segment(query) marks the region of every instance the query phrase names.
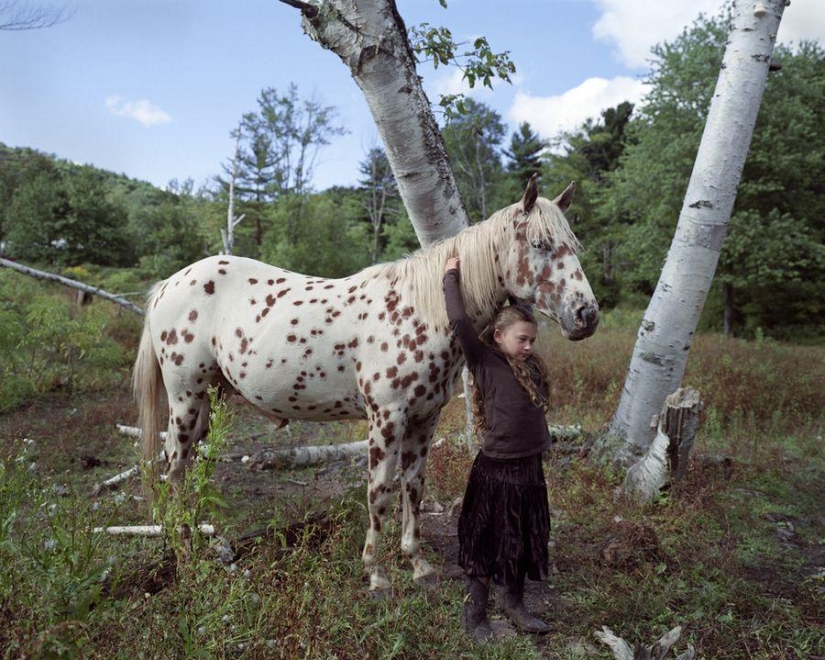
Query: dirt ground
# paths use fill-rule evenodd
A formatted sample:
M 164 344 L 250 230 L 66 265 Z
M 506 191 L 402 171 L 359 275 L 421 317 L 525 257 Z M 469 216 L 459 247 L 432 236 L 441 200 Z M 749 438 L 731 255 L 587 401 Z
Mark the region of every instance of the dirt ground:
M 42 475 L 59 486 L 64 483 L 91 494 L 97 484 L 135 464 L 138 454 L 134 439 L 117 432 L 116 423 L 133 425 L 136 413 L 130 393 L 124 391 L 81 397 L 55 396 L 0 416 L 0 451 L 3 457 L 14 458 L 25 448 L 29 459 Z M 366 454 L 360 458 L 297 470 L 255 471 L 239 460 L 219 463 L 213 477 L 234 509 L 230 518 L 241 532 L 265 526 L 270 519 L 271 502 L 293 502 L 298 521 L 308 508 L 320 510 L 352 488 L 362 488 L 366 497 Z M 263 450 L 317 444 L 361 441 L 366 428 L 364 423 L 313 424 L 294 422 L 285 430 L 274 430 L 273 425 L 246 406 L 233 405 L 234 419 L 227 453 L 237 458 Z M 429 499 L 423 504 L 422 531 L 425 546 L 436 556 L 442 580 L 462 581 L 461 569 L 457 566 L 457 501 L 436 501 Z M 799 546 L 807 560 L 793 580 L 779 567 L 772 569 L 770 558 L 747 577 L 778 597 L 790 595 L 798 579 L 821 575 L 825 569 L 825 545 L 803 545 L 794 529 L 799 522 L 780 516 L 770 521 L 785 544 Z M 541 616 L 565 609 L 565 603 L 552 587 L 552 579 L 547 583 L 528 582 L 524 599 L 529 609 Z M 131 507 L 133 518 L 121 524 L 145 524 L 146 505 Z M 139 479 L 124 487 L 126 495 L 145 502 Z M 498 635 L 516 634 L 499 615 L 493 620 Z M 550 570 L 567 571 L 563 557 Z M 633 534 L 631 541 L 638 546 L 643 535 Z M 810 522 L 825 528 L 825 517 Z M 398 543 L 398 538 L 387 538 L 387 544 Z M 622 552 L 621 544 L 612 549 Z
M 293 470 L 251 470 L 240 458 L 266 449 L 283 449 L 305 445 L 330 444 L 364 439 L 365 424 L 356 422 L 321 424 L 294 422 L 284 429 L 275 430 L 273 425 L 250 408 L 233 402 L 230 406 L 233 416 L 230 444 L 225 453 L 236 460 L 219 463 L 213 477 L 233 508 L 231 516 L 238 528 L 247 531 L 267 525 L 271 502 L 292 502 L 297 512 L 309 507 L 322 509 L 352 488 L 363 488 L 366 497 L 366 453 L 360 458 Z M 54 396 L 0 416 L 0 450 L 5 457 L 14 457 L 25 447 L 29 457 L 41 474 L 59 486 L 64 483 L 91 494 L 99 483 L 135 465 L 139 451 L 134 439 L 117 432 L 116 424 L 133 425 L 136 413 L 130 393 L 123 391 L 82 397 Z M 460 580 L 463 573 L 456 563 L 458 548 L 456 525 L 460 501 L 442 502 L 426 499 L 423 505 L 422 530 L 425 547 L 437 556 L 442 580 Z M 524 599 L 528 607 L 538 613 L 545 612 L 554 597 L 547 584 L 528 582 Z M 145 498 L 139 479 L 133 479 L 121 489 L 139 503 Z M 132 506 L 133 517 L 121 524 L 145 524 L 146 506 Z M 500 620 L 496 625 L 498 634 L 506 635 L 514 632 Z M 387 544 L 398 543 L 397 539 L 388 539 Z

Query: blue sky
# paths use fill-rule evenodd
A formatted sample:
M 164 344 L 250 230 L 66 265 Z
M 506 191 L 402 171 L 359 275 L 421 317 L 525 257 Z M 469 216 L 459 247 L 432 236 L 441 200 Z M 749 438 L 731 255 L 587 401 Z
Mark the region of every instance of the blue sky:
M 0 31 L 0 143 L 33 148 L 80 163 L 86 163 L 165 187 L 171 179 L 193 179 L 197 187 L 219 173 L 234 149 L 229 134 L 245 112 L 254 111 L 261 90 L 270 86 L 282 91 L 295 82 L 300 97 L 337 107 L 339 122 L 351 131 L 321 152 L 313 181 L 315 189 L 358 183 L 358 164 L 379 139 L 366 104 L 344 65 L 303 33 L 298 11 L 276 0 L 73 0 L 70 20 L 43 30 Z M 498 82 L 493 90 L 472 94 L 498 112 L 512 130 L 524 120 L 547 139 L 622 101 L 641 99 L 650 46 L 673 38 L 701 12 L 716 14 L 722 0 L 498 0 L 449 0 L 445 11 L 436 0 L 397 0 L 398 7 L 408 26 L 424 22 L 448 27 L 458 41 L 485 35 L 495 51 L 508 51 L 518 70 L 512 85 Z M 802 39 L 825 40 L 825 1 L 795 0 L 785 11 L 778 40 L 787 44 Z M 431 102 L 441 93 L 461 91 L 460 74 L 455 70 L 420 68 Z

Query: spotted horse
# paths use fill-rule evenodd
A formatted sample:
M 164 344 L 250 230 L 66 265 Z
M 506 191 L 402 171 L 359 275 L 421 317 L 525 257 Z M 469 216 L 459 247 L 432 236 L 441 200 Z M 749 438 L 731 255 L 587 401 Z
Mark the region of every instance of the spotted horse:
M 234 256 L 213 256 L 194 263 L 154 287 L 148 299 L 146 319 L 133 376 L 146 457 L 160 454 L 159 430 L 164 387 L 169 416 L 164 450 L 165 470 L 177 482 L 193 459 L 193 447 L 207 432 L 209 407 L 208 386 L 218 384 L 235 390 L 272 421 L 368 419 L 369 428 L 368 529 L 362 555 L 372 591 L 391 588 L 378 556 L 382 530 L 393 493 L 393 480 L 400 458 L 402 511 L 401 549 L 412 563 L 414 580 L 429 581 L 435 574 L 421 552 L 419 510 L 423 494 L 429 445 L 442 408 L 449 400 L 464 359 L 448 325 L 441 282 L 447 257 L 458 256 L 462 264 L 461 285 L 467 313 L 480 332 L 511 296 L 532 303 L 557 323 L 566 338 L 579 341 L 595 332 L 599 308 L 577 257 L 578 242 L 564 216 L 575 190 L 575 182 L 553 201 L 539 197 L 535 176 L 530 182 L 521 201 L 497 212 L 485 221 L 403 259 L 369 267 L 347 278 L 327 279 L 294 273 L 250 259 Z

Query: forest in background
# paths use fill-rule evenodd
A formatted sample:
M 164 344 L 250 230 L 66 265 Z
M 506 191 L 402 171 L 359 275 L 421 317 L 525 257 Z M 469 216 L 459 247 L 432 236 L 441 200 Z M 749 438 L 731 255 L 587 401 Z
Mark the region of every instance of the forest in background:
M 0 146 L 0 254 L 26 264 L 58 272 L 117 293 L 130 293 L 200 258 L 222 251 L 221 229 L 226 226 L 230 181 L 234 181 L 234 216 L 244 216 L 236 228 L 233 253 L 260 259 L 291 270 L 331 277 L 345 276 L 375 262 L 396 259 L 418 248 L 384 152 L 376 147 L 362 157 L 360 185 L 315 191 L 312 186 L 313 163 L 324 146 L 347 129 L 336 124 L 336 110 L 301 98 L 296 84 L 286 90 L 262 89 L 257 109 L 243 116 L 231 131 L 238 148 L 220 167 L 223 173 L 197 188 L 193 181 L 171 181 L 163 190 L 141 181 L 29 149 Z M 531 173 L 540 172 L 542 194 L 552 198 L 572 179 L 580 185 L 568 218 L 585 247 L 581 261 L 603 308 L 644 308 L 656 284 L 679 215 L 723 53 L 727 30 L 723 16 L 700 18 L 672 42 L 654 47 L 646 101 L 637 108 L 625 102 L 552 141 L 542 140 L 527 123 L 510 135 L 501 116 L 483 103 L 465 98 L 442 131 L 458 185 L 473 223 L 518 200 Z M 825 51 L 816 43 L 803 43 L 793 47 L 777 47 L 774 60 L 782 67 L 771 73 L 702 327 L 748 338 L 763 337 L 821 344 L 825 322 L 825 146 Z

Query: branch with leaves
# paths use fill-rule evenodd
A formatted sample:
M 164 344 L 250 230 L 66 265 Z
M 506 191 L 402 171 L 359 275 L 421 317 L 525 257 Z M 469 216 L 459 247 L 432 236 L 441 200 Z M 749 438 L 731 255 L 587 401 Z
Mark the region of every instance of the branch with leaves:
M 492 79 L 497 78 L 509 83 L 511 74 L 516 72 L 515 64 L 510 60 L 509 51 L 498 53 L 493 52 L 486 38 L 482 36 L 475 39 L 466 51 L 461 48 L 468 46 L 468 42 L 455 42 L 450 30 L 445 27 L 434 27 L 427 23 L 409 28 L 412 50 L 419 58 L 419 64 L 422 60 L 431 61 L 434 68 L 441 66 L 455 66 L 461 70 L 466 81 L 472 90 L 479 81 L 483 86 L 493 89 Z M 464 103 L 464 94 L 444 94 L 438 102 L 447 118 L 468 113 Z

